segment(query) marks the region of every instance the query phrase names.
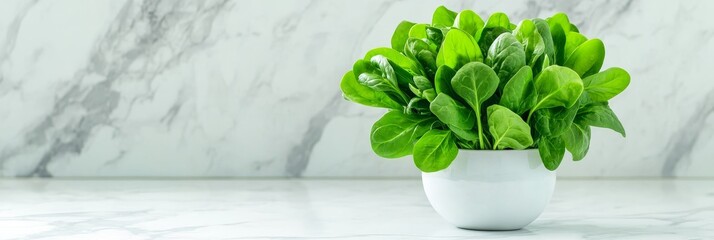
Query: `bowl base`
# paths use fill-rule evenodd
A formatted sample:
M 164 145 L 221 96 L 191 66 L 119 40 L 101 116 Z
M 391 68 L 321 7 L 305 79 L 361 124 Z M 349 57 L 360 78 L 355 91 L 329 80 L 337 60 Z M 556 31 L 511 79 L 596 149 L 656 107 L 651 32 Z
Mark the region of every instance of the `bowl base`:
M 515 231 L 523 229 L 525 227 L 511 228 L 490 228 L 472 227 L 462 227 L 456 226 L 457 228 L 465 230 L 476 231 L 488 231 L 492 232 L 507 231 Z

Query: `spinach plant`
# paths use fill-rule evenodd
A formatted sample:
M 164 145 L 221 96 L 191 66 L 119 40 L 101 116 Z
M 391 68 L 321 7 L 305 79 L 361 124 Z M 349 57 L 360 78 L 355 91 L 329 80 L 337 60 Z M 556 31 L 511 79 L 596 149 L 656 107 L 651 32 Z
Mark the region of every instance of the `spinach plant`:
M 391 48 L 382 47 L 371 50 L 343 76 L 340 86 L 345 99 L 368 106 L 388 109 L 387 113 L 372 126 L 370 138 L 372 149 L 377 155 L 387 158 L 395 158 L 412 155 L 416 166 L 423 172 L 432 172 L 444 169 L 456 158 L 459 149 L 489 150 L 522 149 L 538 149 L 545 167 L 553 171 L 559 166 L 567 149 L 576 161 L 583 159 L 588 152 L 592 127 L 610 128 L 625 137 L 625 130 L 607 102 L 629 86 L 630 75 L 622 68 L 612 68 L 601 71 L 605 53 L 604 45 L 600 39 L 585 37 L 564 13 L 558 13 L 547 19 L 526 19 L 514 25 L 505 13 L 495 13 L 485 21 L 473 11 L 465 10 L 458 13 L 441 6 L 435 10 L 431 24 L 403 21 L 398 25 L 391 39 Z

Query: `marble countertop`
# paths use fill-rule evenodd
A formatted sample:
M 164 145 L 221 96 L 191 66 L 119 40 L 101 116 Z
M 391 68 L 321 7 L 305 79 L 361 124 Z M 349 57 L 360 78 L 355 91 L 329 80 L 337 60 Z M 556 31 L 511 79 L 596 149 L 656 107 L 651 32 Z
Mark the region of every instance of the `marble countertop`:
M 539 219 L 524 229 L 510 232 L 483 232 L 458 229 L 443 221 L 429 206 L 418 179 L 348 180 L 309 179 L 305 180 L 82 180 L 2 179 L 0 183 L 0 239 L 300 239 L 710 239 L 714 238 L 714 180 L 591 180 L 559 179 L 554 196 L 549 206 Z

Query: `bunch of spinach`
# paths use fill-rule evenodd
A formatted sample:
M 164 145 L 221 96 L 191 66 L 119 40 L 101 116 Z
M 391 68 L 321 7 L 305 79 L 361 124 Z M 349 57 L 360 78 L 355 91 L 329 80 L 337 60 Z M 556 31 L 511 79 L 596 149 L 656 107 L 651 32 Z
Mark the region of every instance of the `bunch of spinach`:
M 546 169 L 556 170 L 568 149 L 575 161 L 583 159 L 589 148 L 592 127 L 609 128 L 625 136 L 625 129 L 608 105 L 608 100 L 619 94 L 629 85 L 630 75 L 622 68 L 611 68 L 600 72 L 605 53 L 603 43 L 598 39 L 587 39 L 563 12 L 546 19 L 528 19 L 514 25 L 505 13 L 495 13 L 485 21 L 470 9 L 457 13 L 441 6 L 434 12 L 431 24 L 420 24 L 404 21 L 398 25 L 391 39 L 391 48 L 377 48 L 368 52 L 363 59 L 357 60 L 350 71 L 345 74 L 340 85 L 345 99 L 364 105 L 389 109 L 387 113 L 372 126 L 370 139 L 372 148 L 377 155 L 387 158 L 397 158 L 412 154 L 416 166 L 423 172 L 434 172 L 448 167 L 458 154 L 458 149 L 496 150 L 537 148 Z

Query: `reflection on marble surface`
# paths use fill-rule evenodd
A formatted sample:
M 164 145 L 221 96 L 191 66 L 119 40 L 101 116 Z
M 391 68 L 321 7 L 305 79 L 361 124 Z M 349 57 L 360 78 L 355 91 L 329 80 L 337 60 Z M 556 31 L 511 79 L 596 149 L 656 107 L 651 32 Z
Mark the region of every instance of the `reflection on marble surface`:
M 249 180 L 215 181 L 151 181 L 129 180 L 116 181 L 66 180 L 0 180 L 0 195 L 4 197 L 0 209 L 0 239 L 306 239 L 609 239 L 712 239 L 714 235 L 714 180 L 560 180 L 550 205 L 538 220 L 521 230 L 509 232 L 481 232 L 458 229 L 443 221 L 431 208 L 424 194 L 419 180 Z
M 301 0 L 289 1 L 110 0 L 80 1 L 71 0 L 37 1 L 16 0 L 0 2 L 0 113 L 0 176 L 418 176 L 410 159 L 384 161 L 371 152 L 368 141 L 369 127 L 383 112 L 343 102 L 338 89 L 338 81 L 354 60 L 373 47 L 387 45 L 394 27 L 403 19 L 427 23 L 438 2 L 422 0 L 396 1 Z M 714 22 L 709 19 L 713 1 L 699 0 L 688 1 L 642 0 L 616 1 L 461 1 L 449 1 L 447 5 L 454 9 L 473 9 L 482 14 L 503 10 L 516 20 L 533 17 L 546 17 L 557 11 L 566 11 L 585 34 L 603 39 L 608 52 L 604 67 L 621 66 L 633 74 L 630 88 L 611 103 L 629 132 L 626 140 L 606 130 L 595 129 L 590 154 L 580 163 L 565 162 L 558 174 L 566 176 L 714 176 L 714 137 L 714 82 L 705 72 L 712 64 Z

